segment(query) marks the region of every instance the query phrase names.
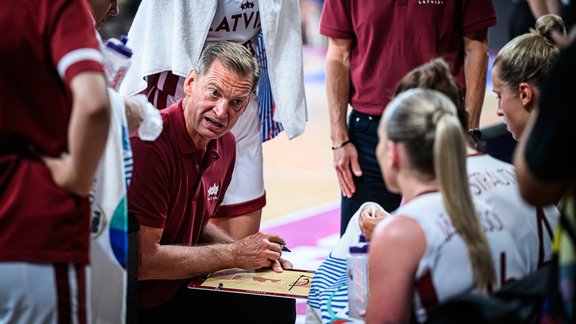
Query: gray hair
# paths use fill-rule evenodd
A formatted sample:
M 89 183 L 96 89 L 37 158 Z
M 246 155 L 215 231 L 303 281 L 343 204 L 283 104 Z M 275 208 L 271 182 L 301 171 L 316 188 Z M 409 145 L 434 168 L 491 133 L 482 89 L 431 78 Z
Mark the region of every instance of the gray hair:
M 255 88 L 260 77 L 260 69 L 256 60 L 250 51 L 245 47 L 237 43 L 226 41 L 209 44 L 203 51 L 197 68 L 198 77 L 204 76 L 210 69 L 213 63 L 217 60 L 226 68 L 241 76 L 252 75 L 253 89 Z

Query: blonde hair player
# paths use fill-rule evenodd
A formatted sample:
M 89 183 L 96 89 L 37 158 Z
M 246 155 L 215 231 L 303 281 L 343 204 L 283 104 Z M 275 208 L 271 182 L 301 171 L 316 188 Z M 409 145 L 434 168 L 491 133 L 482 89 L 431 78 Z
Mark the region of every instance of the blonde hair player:
M 523 269 L 522 261 L 511 234 L 503 224 L 503 217 L 483 202 L 473 199 L 470 192 L 466 164 L 466 139 L 456 113 L 456 108 L 449 98 L 435 90 L 411 89 L 395 97 L 386 109 L 379 127 L 379 141 L 376 153 L 383 172 L 385 182 L 389 189 L 403 195 L 404 204 L 390 216 L 377 225 L 371 242 L 369 254 L 369 300 L 366 317 L 368 323 L 396 322 L 409 322 L 413 311 L 418 321 L 424 321 L 431 310 L 444 301 L 459 294 L 473 290 L 483 293 L 491 292 L 498 287 L 500 281 L 493 262 L 503 253 L 507 256 L 507 263 L 514 269 Z

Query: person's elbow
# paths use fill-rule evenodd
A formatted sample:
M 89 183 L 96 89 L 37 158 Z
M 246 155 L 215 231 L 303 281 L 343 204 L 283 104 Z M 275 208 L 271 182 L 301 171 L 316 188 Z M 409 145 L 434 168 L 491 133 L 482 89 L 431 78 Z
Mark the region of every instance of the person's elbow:
M 90 103 L 86 103 L 86 107 L 88 115 L 91 120 L 100 124 L 109 124 L 111 119 L 111 106 L 107 96 L 99 97 L 95 100 Z
M 326 58 L 327 61 L 336 61 L 344 63 L 349 64 L 350 57 L 352 46 L 352 39 L 347 39 L 329 38 L 329 43 Z
M 138 280 L 151 280 L 158 279 L 157 271 L 155 271 L 155 269 L 153 265 L 154 264 L 150 262 L 149 258 L 143 257 L 140 258 L 140 263 L 138 267 L 137 276 Z
M 471 33 L 464 36 L 464 44 L 466 55 L 475 54 L 488 57 L 488 41 L 487 30 L 482 30 L 477 32 Z

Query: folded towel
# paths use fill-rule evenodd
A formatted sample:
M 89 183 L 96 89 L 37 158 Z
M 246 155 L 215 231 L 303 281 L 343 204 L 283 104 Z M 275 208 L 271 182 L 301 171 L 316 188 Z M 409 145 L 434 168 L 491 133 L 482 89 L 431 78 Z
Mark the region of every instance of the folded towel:
M 199 1 L 177 0 L 164 1 L 150 0 L 143 0 L 140 5 L 129 31 L 127 46 L 131 48 L 133 52 L 131 67 L 128 71 L 120 87 L 120 93 L 130 96 L 140 93 L 147 87 L 143 77 L 165 71 L 169 71 L 178 76 L 186 77 L 196 65 L 201 54 L 208 30 L 216 9 L 217 1 Z

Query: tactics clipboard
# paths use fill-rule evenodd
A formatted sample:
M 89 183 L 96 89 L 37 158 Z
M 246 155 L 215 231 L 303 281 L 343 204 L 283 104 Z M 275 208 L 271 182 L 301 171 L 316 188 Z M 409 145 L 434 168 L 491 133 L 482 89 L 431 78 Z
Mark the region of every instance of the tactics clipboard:
M 224 292 L 240 293 L 260 295 L 268 295 L 277 297 L 306 299 L 310 288 L 312 277 L 315 271 L 309 270 L 299 270 L 297 269 L 285 270 L 281 273 L 277 273 L 270 269 L 262 270 L 245 270 L 236 268 L 218 271 L 211 274 L 206 277 L 194 279 L 188 284 L 188 288 L 193 289 L 213 290 Z

